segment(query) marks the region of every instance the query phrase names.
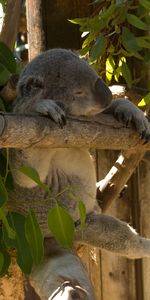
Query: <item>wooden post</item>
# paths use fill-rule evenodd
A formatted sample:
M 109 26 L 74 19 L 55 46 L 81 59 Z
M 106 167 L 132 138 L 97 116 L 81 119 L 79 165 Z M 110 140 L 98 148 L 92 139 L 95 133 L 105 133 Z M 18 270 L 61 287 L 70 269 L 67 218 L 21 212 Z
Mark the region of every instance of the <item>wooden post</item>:
M 3 42 L 10 48 L 12 48 L 13 47 L 15 42 L 19 24 L 20 19 L 20 15 L 22 6 L 22 1 L 18 0 L 9 0 L 7 1 L 6 12 L 2 28 L 0 39 Z
M 120 300 L 136 300 L 135 274 L 134 261 L 119 256 L 103 250 L 99 250 L 101 259 L 99 266 L 101 273 L 100 284 L 102 291 L 101 290 L 102 295 L 102 299 L 107 300 L 111 299 Z M 108 172 L 108 171 L 118 155 L 118 151 L 102 150 L 98 150 L 96 159 L 97 173 L 98 181 L 104 178 Z M 129 223 L 131 219 L 130 211 L 130 207 L 128 199 L 128 195 L 127 193 L 112 203 L 111 207 L 107 210 L 107 214 L 114 216 Z
M 45 41 L 44 35 L 42 17 L 42 0 L 26 0 L 27 21 L 28 38 L 29 48 L 29 60 L 33 59 L 37 55 L 45 50 L 44 39 Z

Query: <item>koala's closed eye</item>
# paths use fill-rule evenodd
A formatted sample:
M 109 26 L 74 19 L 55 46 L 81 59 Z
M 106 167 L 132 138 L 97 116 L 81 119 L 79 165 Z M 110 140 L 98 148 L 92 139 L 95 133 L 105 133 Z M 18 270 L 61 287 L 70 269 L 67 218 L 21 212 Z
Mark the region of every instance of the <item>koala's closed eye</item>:
M 86 93 L 82 90 L 77 90 L 73 93 L 77 96 L 84 96 L 85 94 Z

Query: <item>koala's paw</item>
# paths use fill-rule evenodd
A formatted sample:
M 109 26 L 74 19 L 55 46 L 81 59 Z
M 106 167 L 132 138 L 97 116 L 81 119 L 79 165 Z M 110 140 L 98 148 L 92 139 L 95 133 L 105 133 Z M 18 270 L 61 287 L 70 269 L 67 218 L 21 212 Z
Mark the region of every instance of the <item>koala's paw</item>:
M 45 100 L 40 100 L 40 102 L 36 103 L 34 108 L 34 112 L 35 111 L 43 115 L 47 116 L 51 119 L 62 128 L 66 123 L 66 118 L 65 107 L 63 103 L 59 101 L 55 101 L 47 99 L 43 99 Z
M 139 133 L 144 144 L 148 142 L 150 139 L 150 128 L 149 123 L 143 112 L 128 100 L 119 100 L 114 110 L 114 115 L 118 121 L 120 121 L 126 124 L 127 127 L 133 125 L 133 127 L 135 127 L 138 133 Z

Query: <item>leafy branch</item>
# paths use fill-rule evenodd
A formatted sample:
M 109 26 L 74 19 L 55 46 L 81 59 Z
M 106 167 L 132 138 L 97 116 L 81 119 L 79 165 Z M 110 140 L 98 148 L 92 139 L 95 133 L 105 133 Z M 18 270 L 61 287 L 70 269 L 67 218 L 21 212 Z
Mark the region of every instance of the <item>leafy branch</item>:
M 138 82 L 143 75 L 143 69 L 138 77 L 134 79 L 132 75 L 132 67 L 127 63 L 131 57 L 141 61 L 146 64 L 150 64 L 150 37 L 148 31 L 150 28 L 150 2 L 146 0 L 129 1 L 125 0 L 112 0 L 108 1 L 96 0 L 92 3 L 95 11 L 92 16 L 85 18 L 78 18 L 70 21 L 75 24 L 79 24 L 83 39 L 82 48 L 80 51 L 81 56 L 88 56 L 90 62 L 98 72 L 107 82 L 107 84 L 111 84 L 113 80 L 118 83 L 122 76 L 129 87 Z

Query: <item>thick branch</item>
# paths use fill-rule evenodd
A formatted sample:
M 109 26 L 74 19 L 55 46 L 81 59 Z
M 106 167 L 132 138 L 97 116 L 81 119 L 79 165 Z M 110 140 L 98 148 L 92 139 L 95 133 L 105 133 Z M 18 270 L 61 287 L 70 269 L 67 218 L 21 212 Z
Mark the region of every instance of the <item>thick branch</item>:
M 72 118 L 74 117 L 67 118 L 67 125 L 62 129 L 52 121 L 46 117 L 43 117 L 35 115 L 26 115 L 7 113 L 1 113 L 0 118 L 0 132 L 1 136 L 0 143 L 0 147 L 25 148 L 30 146 L 35 147 L 78 147 L 108 149 L 123 149 L 130 150 L 135 149 L 139 151 L 143 150 L 150 149 L 150 143 L 143 145 L 137 133 L 130 128 L 126 128 L 123 124 L 115 120 L 112 116 L 100 114 L 91 119 L 85 118 Z

